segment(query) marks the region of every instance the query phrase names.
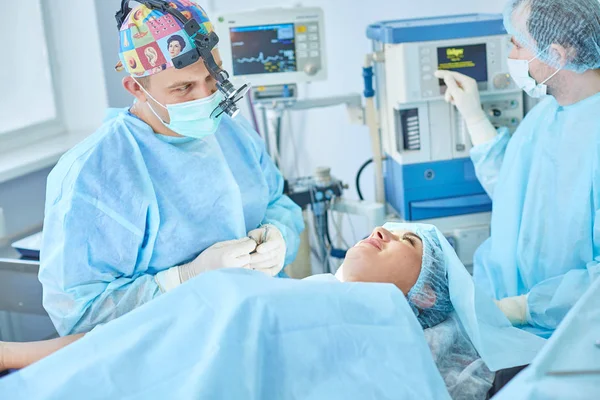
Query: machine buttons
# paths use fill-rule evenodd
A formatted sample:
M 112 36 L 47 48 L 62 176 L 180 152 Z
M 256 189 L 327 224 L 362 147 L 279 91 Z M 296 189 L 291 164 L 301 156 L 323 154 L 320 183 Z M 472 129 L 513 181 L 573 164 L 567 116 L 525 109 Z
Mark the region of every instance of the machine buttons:
M 310 49 L 319 49 L 319 43 L 310 43 Z
M 417 151 L 421 150 L 421 146 L 420 125 L 418 109 L 408 109 L 406 110 L 394 110 L 394 114 L 398 136 L 398 151 Z
M 308 32 L 313 33 L 319 32 L 318 31 L 318 26 L 316 25 L 312 25 L 308 26 Z
M 432 68 L 430 67 L 432 66 L 426 65 L 422 67 L 422 71 L 425 72 L 430 72 Z
M 435 172 L 431 169 L 427 169 L 424 174 L 425 179 L 428 180 L 433 180 L 435 177 Z
M 423 57 L 421 60 L 422 64 L 424 64 L 429 65 L 431 62 L 431 58 L 429 57 Z
M 494 87 L 497 89 L 506 89 L 510 87 L 512 82 L 511 83 L 511 78 L 509 74 L 499 74 L 494 77 L 493 83 L 494 81 Z
M 431 50 L 428 48 L 425 48 L 421 49 L 421 55 L 426 56 L 427 56 L 431 54 Z
M 307 40 L 307 35 L 305 34 L 298 34 L 297 37 L 296 36 L 298 42 L 303 42 Z
M 316 75 L 318 71 L 319 70 L 317 66 L 313 64 L 308 64 L 304 67 L 304 71 L 307 75 L 312 76 Z
M 495 117 L 497 118 L 502 116 L 502 111 L 498 109 L 492 109 L 489 111 L 490 115 L 490 116 Z
M 308 48 L 308 47 L 307 43 L 298 43 L 297 45 L 297 49 L 300 50 L 307 50 Z
M 425 74 L 422 76 L 422 80 L 425 81 L 429 81 L 433 79 L 433 76 L 429 74 Z
M 320 54 L 318 50 L 311 50 L 310 53 L 310 57 L 314 58 L 319 57 Z
M 309 40 L 312 41 L 318 41 L 318 35 L 316 34 L 310 34 L 309 36 Z
M 308 56 L 308 52 L 306 51 L 298 51 L 297 53 L 297 57 L 300 58 L 307 58 Z

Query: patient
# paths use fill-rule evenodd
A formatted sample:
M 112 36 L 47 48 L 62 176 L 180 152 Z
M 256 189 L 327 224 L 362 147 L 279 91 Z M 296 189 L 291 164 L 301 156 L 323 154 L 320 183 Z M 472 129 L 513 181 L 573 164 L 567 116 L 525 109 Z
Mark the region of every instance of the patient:
M 429 231 L 415 227 L 414 231 L 400 230 L 389 231 L 380 227 L 375 229 L 367 239 L 361 241 L 348 251 L 343 265 L 336 274 L 337 279 L 344 282 L 366 282 L 393 283 L 405 294 L 423 329 L 432 327 L 444 321 L 453 310 L 448 287 L 448 279 L 442 250 L 435 231 Z M 320 279 L 319 275 L 306 279 Z
M 335 277 L 344 282 L 365 282 L 392 283 L 404 293 L 423 329 L 430 328 L 446 320 L 453 309 L 448 289 L 448 280 L 442 250 L 435 232 L 416 228 L 414 232 L 401 230 L 390 231 L 380 227 L 375 229 L 367 239 L 361 241 L 348 251 L 344 264 Z M 0 342 L 0 371 L 8 369 L 21 369 L 49 355 L 81 338 L 83 333 L 46 341 L 27 343 L 16 343 Z M 318 275 L 307 279 L 319 279 Z

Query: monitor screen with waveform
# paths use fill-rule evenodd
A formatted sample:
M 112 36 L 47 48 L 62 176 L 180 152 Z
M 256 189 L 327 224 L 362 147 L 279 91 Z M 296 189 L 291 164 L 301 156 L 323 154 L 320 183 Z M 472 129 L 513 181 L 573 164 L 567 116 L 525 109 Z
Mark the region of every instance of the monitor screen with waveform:
M 273 25 L 231 28 L 230 33 L 232 50 L 233 72 L 236 76 L 243 75 L 296 72 L 297 68 L 294 29 L 294 24 L 279 24 Z

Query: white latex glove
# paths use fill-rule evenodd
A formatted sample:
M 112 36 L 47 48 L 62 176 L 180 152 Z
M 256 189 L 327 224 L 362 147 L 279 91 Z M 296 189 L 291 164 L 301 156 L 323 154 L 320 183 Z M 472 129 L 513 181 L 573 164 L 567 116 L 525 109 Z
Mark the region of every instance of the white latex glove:
M 241 239 L 219 242 L 203 251 L 195 260 L 187 264 L 177 266 L 161 272 L 156 275 L 155 279 L 162 292 L 167 292 L 178 286 L 182 283 L 202 273 L 223 268 L 248 268 L 251 260 L 250 253 L 256 249 L 257 243 L 250 238 L 246 237 Z
M 445 98 L 446 102 L 453 104 L 459 111 L 465 123 L 470 134 L 472 143 L 476 146 L 487 142 L 495 138 L 498 133 L 485 114 L 482 108 L 477 82 L 473 79 L 465 75 L 451 71 L 436 71 L 434 75 L 438 78 L 444 80 L 447 87 Z
M 250 231 L 248 236 L 255 241 L 258 246 L 255 253 L 250 255 L 250 269 L 258 270 L 270 276 L 275 276 L 283 269 L 286 253 L 286 244 L 282 234 L 276 226 L 268 224 L 257 229 Z
M 517 296 L 505 298 L 500 300 L 495 300 L 496 304 L 499 308 L 509 320 L 515 326 L 527 324 L 527 295 L 520 295 L 522 296 Z
M 343 271 L 343 269 L 344 265 L 342 264 L 338 269 L 335 274 L 335 276 L 340 282 L 344 282 Z

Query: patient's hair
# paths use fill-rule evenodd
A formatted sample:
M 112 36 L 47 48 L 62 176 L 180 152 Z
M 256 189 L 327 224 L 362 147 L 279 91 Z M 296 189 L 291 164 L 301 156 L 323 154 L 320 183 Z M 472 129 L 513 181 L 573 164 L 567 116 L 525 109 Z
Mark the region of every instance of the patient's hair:
M 417 229 L 416 234 L 423 240 L 423 255 L 421 271 L 417 281 L 407 295 L 409 303 L 416 315 L 421 325 L 425 329 L 436 325 L 447 319 L 449 315 L 454 309 L 450 299 L 447 270 L 443 251 L 436 234 L 434 230 L 425 230 Z

